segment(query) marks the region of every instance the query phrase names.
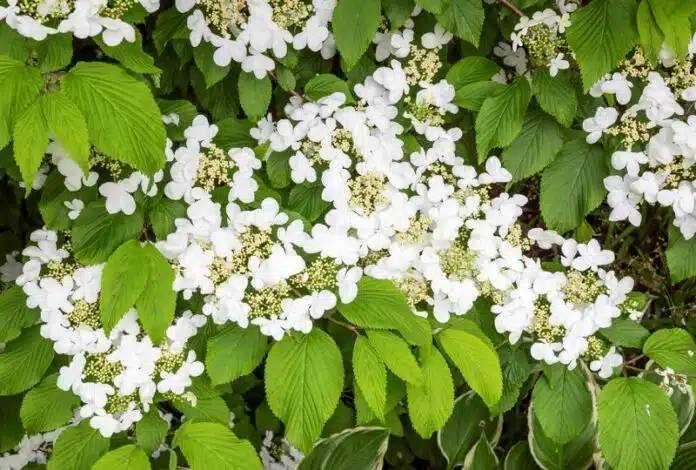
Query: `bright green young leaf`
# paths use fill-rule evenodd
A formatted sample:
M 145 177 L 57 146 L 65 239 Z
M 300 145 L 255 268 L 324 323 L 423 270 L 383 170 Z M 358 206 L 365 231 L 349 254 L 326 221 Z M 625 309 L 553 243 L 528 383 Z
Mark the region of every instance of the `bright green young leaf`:
M 512 446 L 507 455 L 504 462 L 503 470 L 539 470 L 539 468 L 535 462 L 532 455 L 527 442 L 522 441 Z
M 407 342 L 392 332 L 379 330 L 368 330 L 367 335 L 369 340 L 369 344 L 373 347 L 379 357 L 394 374 L 406 382 L 416 385 L 423 385 L 423 376 L 422 371 L 411 351 Z
M 619 318 L 612 320 L 611 326 L 599 330 L 601 334 L 615 344 L 633 348 L 641 348 L 646 339 L 650 334 L 648 330 L 637 322 L 629 319 Z
M 690 333 L 685 330 L 677 328 L 659 330 L 648 337 L 643 346 L 643 352 L 649 357 L 661 366 L 671 368 L 677 373 L 692 374 L 696 374 L 696 343 Z
M 442 348 L 462 374 L 464 378 L 472 389 L 478 393 L 486 404 L 490 407 L 496 404 L 502 396 L 502 372 L 498 356 L 493 348 L 477 337 L 468 332 L 452 329 L 446 329 L 437 336 Z
M 108 56 L 120 62 L 122 66 L 136 73 L 145 74 L 154 74 L 162 71 L 158 67 L 154 65 L 154 58 L 145 52 L 142 45 L 142 36 L 136 28 L 136 38 L 134 42 L 122 41 L 118 46 L 107 46 L 99 36 L 94 37 L 101 50 Z
M 272 85 L 269 77 L 267 76 L 262 79 L 258 79 L 251 73 L 242 72 L 239 76 L 238 83 L 239 98 L 242 108 L 250 120 L 255 122 L 265 116 L 271 100 Z
M 506 85 L 490 80 L 488 81 L 475 82 L 463 86 L 456 91 L 455 99 L 455 103 L 461 107 L 473 111 L 479 111 L 486 100 L 490 97 L 496 96 L 497 94 L 506 90 Z
M 180 448 L 192 470 L 261 470 L 262 466 L 254 448 L 248 441 L 238 439 L 233 432 L 226 427 L 218 423 L 209 423 L 187 422 L 177 430 L 172 446 Z
M 40 167 L 44 154 L 49 142 L 49 129 L 42 111 L 41 103 L 42 99 L 36 99 L 25 111 L 18 119 L 13 132 L 13 144 L 15 160 L 20 170 L 27 193 L 31 190 L 34 177 Z
M 77 163 L 85 172 L 89 171 L 90 146 L 87 125 L 84 116 L 77 106 L 63 92 L 53 92 L 43 95 L 41 101 L 41 107 L 47 126 L 52 133 L 55 139 L 66 151 L 69 157 Z
M 148 457 L 142 449 L 136 445 L 131 444 L 120 447 L 105 454 L 92 466 L 92 470 L 147 470 L 151 469 Z
M 133 307 L 145 289 L 148 281 L 149 269 L 143 269 L 142 262 L 145 255 L 143 249 L 138 241 L 132 240 L 120 246 L 109 258 L 103 270 L 101 290 L 110 294 L 100 296 L 100 304 L 101 318 L 104 329 L 107 334 L 113 329 L 127 311 Z
M 353 373 L 356 382 L 370 408 L 380 420 L 383 420 L 386 410 L 387 384 L 387 374 L 385 365 L 379 357 L 377 353 L 364 336 L 358 336 L 354 344 L 352 360 L 353 368 Z
M 528 423 L 529 429 L 528 442 L 533 458 L 542 469 L 553 470 L 582 469 L 590 469 L 596 449 L 596 425 L 594 421 L 590 422 L 580 436 L 568 443 L 562 445 L 555 442 L 545 435 L 536 417 L 532 407 L 528 411 Z
M 566 127 L 570 127 L 575 118 L 578 106 L 578 102 L 574 86 L 571 82 L 570 73 L 566 71 L 560 71 L 555 77 L 551 77 L 546 68 L 534 71 L 531 84 L 532 90 L 537 101 L 543 110 L 557 119 L 559 123 Z
M 159 449 L 167 434 L 169 426 L 165 420 L 159 416 L 158 410 L 154 407 L 151 407 L 150 411 L 143 414 L 143 418 L 136 423 L 135 427 L 137 444 L 149 455 Z
M 216 423 L 221 424 L 225 426 L 229 426 L 230 410 L 225 401 L 221 396 L 216 395 L 208 397 L 197 397 L 195 405 L 186 398 L 175 398 L 173 401 L 174 406 L 191 421 L 199 422 Z
M 309 334 L 298 337 L 287 336 L 271 348 L 266 362 L 265 375 L 267 401 L 274 414 L 286 424 L 286 438 L 303 452 L 307 453 L 319 436 L 324 425 L 334 412 L 343 388 L 344 370 L 340 352 L 333 339 L 320 329 L 314 328 Z
M 71 62 L 73 55 L 73 35 L 70 33 L 61 33 L 59 34 L 51 34 L 45 39 L 35 43 L 34 47 L 37 57 L 37 65 L 41 73 L 45 73 L 54 72 L 66 68 Z
M 605 458 L 614 470 L 643 470 L 668 469 L 677 447 L 678 437 L 678 426 L 676 414 L 664 392 L 656 385 L 635 377 L 614 379 L 605 386 L 601 392 L 598 405 L 599 415 L 599 441 Z
M 348 304 L 339 304 L 338 309 L 342 315 L 352 323 L 360 327 L 375 329 L 397 329 L 410 344 L 426 344 L 430 342 L 430 326 L 426 320 L 414 315 L 403 294 L 390 280 L 380 280 L 365 276 L 358 283 L 358 294 L 354 301 Z
M 380 470 L 384 464 L 384 457 L 388 446 L 389 430 L 378 427 L 356 427 L 334 435 L 318 442 L 309 454 L 298 465 L 297 470 Z
M 42 84 L 41 74 L 37 68 L 26 66 L 23 60 L 15 60 L 0 54 L 0 82 L 2 86 L 2 93 L 0 93 L 0 149 L 4 148 L 11 140 L 14 127 L 17 120 L 28 106 L 33 103 L 39 95 Z
M 442 2 L 444 6 L 441 14 L 436 15 L 438 22 L 442 24 L 446 29 L 462 39 L 478 47 L 485 16 L 482 0 L 450 0 L 447 2 Z M 432 0 L 428 0 L 431 4 Z
M 690 15 L 696 11 L 696 3 L 682 0 L 644 0 L 649 4 L 655 20 L 664 36 L 666 42 L 676 53 L 678 58 L 683 58 L 688 52 L 688 46 L 692 36 L 692 28 L 689 19 Z
M 426 439 L 443 426 L 448 420 L 452 414 L 454 403 L 454 386 L 451 373 L 448 364 L 437 348 L 430 345 L 420 348 L 421 369 L 423 372 L 423 382 L 419 385 L 407 383 L 408 409 L 412 424 L 417 433 Z
M 567 41 L 573 51 L 580 66 L 584 90 L 589 90 L 595 82 L 605 74 L 611 71 L 638 41 L 638 34 L 636 26 L 636 19 L 637 3 L 633 0 L 594 0 L 587 5 L 577 10 L 571 17 L 572 24 L 566 32 Z
M 22 333 L 22 335 L 9 342 L 0 354 L 0 396 L 13 395 L 25 391 L 39 382 L 50 365 L 54 357 L 53 343 L 40 335 L 40 326 L 35 326 Z
M 376 32 L 381 20 L 380 2 L 373 0 L 339 0 L 333 13 L 332 28 L 336 46 L 346 66 L 345 70 L 350 70 L 355 66 L 360 58 L 367 50 Z
M 593 417 L 593 401 L 587 380 L 581 368 L 579 367 L 570 372 L 565 365 L 555 365 L 559 370 L 557 379 L 543 376 L 537 381 L 533 392 L 534 412 L 546 436 L 560 444 L 566 444 L 580 435 Z
M 97 150 L 112 158 L 122 161 L 147 174 L 152 174 L 162 168 L 165 162 L 164 153 L 166 134 L 159 110 L 147 85 L 135 79 L 118 66 L 96 62 L 81 63 L 73 68 L 63 79 L 62 89 L 81 110 L 86 119 L 91 141 Z
M 563 145 L 563 128 L 552 118 L 540 110 L 532 109 L 527 114 L 521 131 L 517 138 L 502 153 L 503 166 L 513 175 L 513 182 L 532 176 L 542 170 L 552 162 Z
M 347 103 L 355 102 L 353 98 L 347 83 L 339 78 L 332 74 L 320 74 L 309 80 L 305 86 L 305 92 L 308 97 L 313 100 L 317 100 L 333 93 L 339 92 L 345 95 Z
M 601 146 L 587 144 L 584 139 L 577 139 L 565 143 L 559 152 L 554 163 L 544 170 L 541 182 L 540 203 L 542 216 L 548 228 L 561 232 L 565 232 L 580 225 L 585 215 L 601 204 L 604 200 L 606 193 L 603 181 L 608 174 L 605 154 Z M 565 204 L 558 204 L 558 200 L 563 200 Z
M 72 392 L 59 389 L 56 385 L 58 374 L 52 374 L 44 379 L 40 384 L 29 391 L 24 397 L 21 407 L 20 414 L 23 426 L 27 433 L 31 435 L 54 430 L 66 424 L 74 415 L 74 411 L 81 403 L 79 397 Z
M 138 269 L 147 273 L 147 279 L 145 287 L 135 303 L 139 319 L 145 331 L 151 338 L 153 343 L 157 344 L 164 339 L 167 328 L 172 324 L 176 303 L 176 293 L 173 288 L 175 274 L 168 261 L 153 244 L 148 244 L 140 248 L 140 263 Z
M 476 119 L 476 145 L 479 162 L 483 162 L 491 149 L 509 145 L 520 133 L 524 119 L 524 115 L 531 97 L 531 93 L 528 81 L 524 78 L 518 78 L 502 91 L 486 99 L 482 105 Z
M 680 231 L 671 226 L 668 233 L 668 247 L 665 253 L 671 281 L 673 285 L 691 277 L 696 276 L 696 238 L 685 240 Z
M 661 48 L 665 38 L 652 12 L 649 1 L 644 0 L 639 3 L 637 11 L 637 27 L 643 52 L 648 61 L 652 64 L 656 64 L 658 59 Z
M 463 468 L 466 470 L 497 470 L 499 465 L 499 460 L 487 439 L 484 431 L 482 431 L 479 439 L 467 456 Z
M 40 313 L 37 308 L 32 309 L 26 306 L 27 297 L 20 286 L 13 286 L 4 291 L 0 295 L 0 342 L 5 343 L 17 338 L 25 328 L 29 328 L 39 319 Z
M 261 362 L 267 350 L 267 337 L 260 333 L 258 328 L 244 328 L 234 325 L 229 325 L 220 329 L 218 333 L 208 340 L 205 360 L 206 370 L 214 385 L 231 382 L 244 375 L 251 373 Z
M 83 420 L 79 425 L 65 429 L 58 438 L 54 446 L 47 468 L 49 470 L 90 470 L 94 464 L 98 461 L 101 456 L 108 452 L 110 443 L 109 439 L 103 437 L 98 430 L 91 427 L 88 420 Z

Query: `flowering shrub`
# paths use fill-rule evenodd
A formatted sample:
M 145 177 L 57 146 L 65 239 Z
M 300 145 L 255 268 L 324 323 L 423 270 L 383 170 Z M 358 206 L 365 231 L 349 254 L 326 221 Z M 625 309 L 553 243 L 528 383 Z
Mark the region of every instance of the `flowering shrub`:
M 692 310 L 696 272 L 696 145 L 695 3 L 672 0 L 180 0 L 173 2 L 0 0 L 0 312 L 0 468 L 248 469 L 507 468 L 651 470 L 689 468 L 693 462 L 696 359 Z

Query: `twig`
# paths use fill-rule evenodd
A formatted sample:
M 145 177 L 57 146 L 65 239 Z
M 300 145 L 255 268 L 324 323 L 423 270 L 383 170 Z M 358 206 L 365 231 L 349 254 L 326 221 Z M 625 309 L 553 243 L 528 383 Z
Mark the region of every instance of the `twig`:
M 634 365 L 636 362 L 645 357 L 643 354 L 641 354 L 625 362 L 625 364 L 632 365 Z
M 357 328 L 351 325 L 332 318 L 333 317 L 327 317 L 329 321 L 330 321 L 347 329 L 351 331 L 357 335 L 359 335 L 359 332 Z
M 517 7 L 517 6 L 510 2 L 510 0 L 498 0 L 500 3 L 506 6 L 510 9 L 520 17 L 525 16 L 524 12 Z
M 278 82 L 277 77 L 273 71 L 272 70 L 267 72 L 270 77 L 276 82 Z M 304 98 L 303 95 L 300 94 L 293 90 L 290 90 L 287 92 L 291 95 L 300 97 Z

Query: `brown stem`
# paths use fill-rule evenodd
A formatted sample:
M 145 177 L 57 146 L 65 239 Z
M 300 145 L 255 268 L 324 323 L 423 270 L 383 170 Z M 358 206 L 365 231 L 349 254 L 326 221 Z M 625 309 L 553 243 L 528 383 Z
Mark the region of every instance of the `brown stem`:
M 267 71 L 268 75 L 275 81 L 277 82 L 277 78 L 274 72 L 275 71 Z M 288 93 L 294 96 L 304 97 L 302 95 L 293 90 L 289 90 Z
M 517 7 L 517 6 L 510 2 L 510 0 L 498 0 L 500 3 L 504 5 L 510 9 L 520 17 L 525 16 L 524 12 Z
M 349 330 L 353 332 L 354 334 L 359 335 L 359 332 L 357 328 L 351 325 L 332 318 L 333 317 L 328 317 L 328 320 Z
M 625 362 L 625 364 L 633 365 L 641 359 L 645 357 L 643 354 L 641 354 Z

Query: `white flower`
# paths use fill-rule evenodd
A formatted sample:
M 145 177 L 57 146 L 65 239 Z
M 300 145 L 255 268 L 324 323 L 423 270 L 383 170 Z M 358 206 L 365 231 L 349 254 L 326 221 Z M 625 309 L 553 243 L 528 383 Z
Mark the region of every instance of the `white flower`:
M 320 23 L 319 17 L 315 15 L 306 22 L 302 31 L 294 36 L 293 41 L 293 47 L 298 50 L 302 50 L 306 47 L 312 51 L 317 52 L 322 48 L 324 41 L 329 37 L 329 31 L 325 26 Z
M 440 23 L 436 23 L 433 33 L 425 33 L 421 38 L 421 43 L 424 48 L 429 49 L 434 49 L 450 42 L 453 37 L 452 33 L 448 32 L 444 28 Z
M 74 199 L 71 201 L 65 201 L 63 205 L 69 209 L 68 216 L 72 221 L 78 218 L 81 212 L 84 207 L 84 202 L 78 199 Z
M 612 346 L 603 358 L 595 360 L 590 363 L 590 369 L 598 373 L 601 378 L 606 379 L 610 378 L 613 374 L 615 368 L 619 366 L 623 363 L 623 357 L 619 354 L 617 354 L 615 346 Z
M 613 252 L 609 250 L 602 250 L 602 249 L 597 240 L 593 239 L 586 244 L 578 244 L 577 248 L 579 256 L 573 259 L 571 266 L 579 271 L 585 271 L 589 269 L 596 271 L 598 267 L 612 263 L 615 257 Z M 565 249 L 565 244 L 563 246 Z
M 648 163 L 648 159 L 644 152 L 617 151 L 612 154 L 611 161 L 613 168 L 618 170 L 622 170 L 625 168 L 628 175 L 634 177 L 638 176 L 640 169 L 640 165 Z
M 598 107 L 598 108 L 594 117 L 585 119 L 583 122 L 583 129 L 589 133 L 586 139 L 587 143 L 594 144 L 601 138 L 603 131 L 607 129 L 613 125 L 618 117 L 618 111 L 614 108 L 610 108 Z
M 210 147 L 212 145 L 212 141 L 218 132 L 218 126 L 209 123 L 207 117 L 203 115 L 198 115 L 193 120 L 190 126 L 183 132 L 188 144 L 189 141 L 195 142 L 206 148 Z
M 612 75 L 611 79 L 603 81 L 600 87 L 603 93 L 616 95 L 617 102 L 623 105 L 627 104 L 631 99 L 631 91 L 633 84 L 622 74 L 617 72 Z
M 351 302 L 356 298 L 358 291 L 357 283 L 362 277 L 362 269 L 358 267 L 349 268 L 342 268 L 337 274 L 337 279 L 340 299 L 342 303 L 346 304 Z
M 220 37 L 212 34 L 209 41 L 216 47 L 213 57 L 215 64 L 221 67 L 227 67 L 233 59 L 235 62 L 240 63 L 247 57 L 247 47 L 241 40 Z
M 545 249 L 550 249 L 554 245 L 561 245 L 564 243 L 565 239 L 556 232 L 551 230 L 546 230 L 536 227 L 529 230 L 527 234 L 528 238 L 535 241 L 540 248 Z
M 536 342 L 531 346 L 530 353 L 534 359 L 543 361 L 546 363 L 551 365 L 560 361 L 556 354 L 563 349 L 563 345 L 560 343 L 556 343 Z
M 106 198 L 105 208 L 109 214 L 115 214 L 122 212 L 127 215 L 134 214 L 136 207 L 135 200 L 132 195 L 138 188 L 140 183 L 137 179 L 132 178 L 128 178 L 117 182 L 109 182 L 102 184 L 99 188 L 99 193 Z
M 242 60 L 242 67 L 243 71 L 249 73 L 253 73 L 258 80 L 263 79 L 267 74 L 267 72 L 272 71 L 275 67 L 274 61 L 268 57 L 252 49 L 249 55 Z
M 112 47 L 118 46 L 124 40 L 131 43 L 135 42 L 136 36 L 133 26 L 119 19 L 115 19 L 106 17 L 99 17 L 99 21 L 104 28 L 102 37 L 105 44 Z
M 564 70 L 568 69 L 570 65 L 568 61 L 564 59 L 564 53 L 559 53 L 556 57 L 551 60 L 548 65 L 549 67 L 549 72 L 552 78 L 556 76 L 560 70 Z

